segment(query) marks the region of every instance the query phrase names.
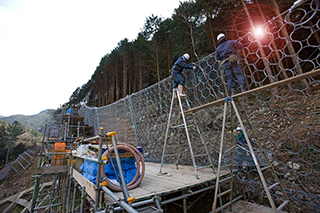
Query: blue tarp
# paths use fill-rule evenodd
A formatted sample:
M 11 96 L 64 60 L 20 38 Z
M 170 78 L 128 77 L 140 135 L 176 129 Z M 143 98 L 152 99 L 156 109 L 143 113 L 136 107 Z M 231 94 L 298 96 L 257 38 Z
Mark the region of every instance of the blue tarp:
M 128 157 L 130 158 L 121 158 L 121 164 L 124 175 L 126 182 L 127 183 L 132 182 L 131 181 L 134 177 L 136 173 L 137 168 L 136 167 L 135 161 L 133 157 Z M 97 169 L 97 163 L 93 161 L 88 160 L 84 160 L 86 161 L 81 165 L 80 169 L 84 172 L 80 173 L 89 180 L 95 184 L 96 183 Z M 115 173 L 111 163 L 105 165 L 105 173 L 107 178 L 112 180 L 116 180 L 117 182 L 117 177 Z M 111 159 L 113 160 L 113 164 L 117 172 L 118 177 L 121 182 L 120 177 L 118 170 L 118 167 L 116 161 L 116 159 Z M 140 177 L 140 173 L 139 175 L 138 179 Z
M 72 115 L 73 111 L 73 108 L 71 108 L 66 111 L 66 115 Z

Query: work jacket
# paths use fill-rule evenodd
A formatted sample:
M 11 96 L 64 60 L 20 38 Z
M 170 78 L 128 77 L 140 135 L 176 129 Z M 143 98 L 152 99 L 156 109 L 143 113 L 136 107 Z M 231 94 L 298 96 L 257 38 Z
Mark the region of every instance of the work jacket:
M 216 50 L 216 55 L 218 60 L 221 61 L 225 60 L 226 59 L 231 55 L 234 54 L 238 56 L 238 50 L 241 50 L 243 47 L 243 45 L 239 42 L 235 40 L 227 40 L 220 44 Z
M 172 70 L 175 70 L 180 72 L 180 74 L 183 70 L 184 69 L 192 69 L 193 67 L 194 66 L 190 63 L 186 63 L 184 60 L 183 56 L 179 57 L 177 61 L 174 64 L 172 68 Z

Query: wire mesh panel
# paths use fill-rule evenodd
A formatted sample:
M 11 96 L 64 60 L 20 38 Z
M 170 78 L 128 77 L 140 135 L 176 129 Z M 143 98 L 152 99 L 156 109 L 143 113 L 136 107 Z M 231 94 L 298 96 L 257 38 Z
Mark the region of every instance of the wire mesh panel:
M 320 84 L 319 75 L 257 92 L 235 99 L 241 117 L 254 147 L 257 141 L 261 143 L 269 159 L 272 163 L 290 199 L 296 201 L 294 205 L 298 212 L 304 205 L 305 210 L 320 209 L 320 185 L 319 181 L 320 145 Z M 239 40 L 244 46 L 241 54 L 241 63 L 247 86 L 248 91 L 312 71 L 316 71 L 320 69 L 319 1 L 302 1 L 285 12 L 269 21 L 262 26 L 263 34 L 257 37 L 250 33 L 243 35 Z M 104 127 L 105 131 L 116 131 L 118 140 L 143 147 L 144 156 L 147 161 L 160 162 L 172 95 L 172 84 L 170 78 L 166 78 L 158 83 L 107 106 L 99 108 L 84 106 L 79 110 L 79 114 L 85 117 L 85 123 L 95 128 L 97 134 L 100 127 Z M 212 53 L 198 61 L 196 70 L 184 70 L 183 75 L 186 80 L 187 96 L 192 108 L 198 107 L 227 97 L 228 93 L 224 71 L 216 57 L 216 53 Z M 195 118 L 205 143 L 209 144 L 212 161 L 217 164 L 223 118 L 223 101 L 195 111 Z M 257 179 L 257 174 L 246 147 L 237 146 L 234 152 L 234 165 L 239 167 L 238 178 L 245 186 L 249 198 L 258 195 L 265 199 L 263 188 Z M 236 138 L 235 129 L 239 124 L 233 112 L 228 107 L 226 127 L 228 133 L 225 137 L 226 145 L 229 148 Z M 186 151 L 180 158 L 180 163 L 193 165 Z M 282 196 L 276 186 L 272 192 L 277 198 L 276 202 L 281 203 Z M 188 149 L 187 143 L 182 144 L 179 150 L 171 150 L 175 152 L 180 152 Z M 272 182 L 271 176 L 265 170 L 264 175 L 268 182 Z M 265 164 L 261 155 L 257 154 L 258 161 L 261 165 Z M 228 163 L 231 158 L 227 156 L 222 163 Z

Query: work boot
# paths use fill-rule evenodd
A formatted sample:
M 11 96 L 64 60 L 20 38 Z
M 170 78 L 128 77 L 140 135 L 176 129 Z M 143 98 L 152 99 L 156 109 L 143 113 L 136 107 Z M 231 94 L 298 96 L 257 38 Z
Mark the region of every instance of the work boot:
M 233 88 L 230 89 L 231 95 L 231 96 L 235 95 L 235 89 Z
M 246 86 L 242 84 L 240 85 L 241 93 L 246 91 L 245 87 Z
M 179 85 L 178 88 L 178 92 L 180 97 L 182 98 L 186 97 L 186 95 L 184 91 L 184 86 L 183 85 Z
M 173 92 L 173 97 L 176 101 L 177 97 L 178 99 L 177 94 L 177 89 L 174 89 Z

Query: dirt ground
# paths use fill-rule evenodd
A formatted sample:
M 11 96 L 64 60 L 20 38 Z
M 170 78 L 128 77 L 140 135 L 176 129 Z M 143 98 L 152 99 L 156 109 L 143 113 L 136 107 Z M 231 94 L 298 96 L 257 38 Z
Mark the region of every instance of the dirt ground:
M 264 206 L 255 204 L 240 200 L 241 201 L 238 201 L 232 205 L 232 212 L 235 213 L 271 213 L 273 212 L 272 209 Z M 280 211 L 280 213 L 285 213 L 282 211 Z M 226 212 L 228 212 L 228 210 L 223 211 Z
M 28 159 L 30 163 L 30 164 L 24 166 L 26 170 L 22 169 L 22 167 L 15 166 L 18 168 L 16 168 L 19 172 L 22 175 L 18 175 L 14 170 L 11 170 L 8 177 L 0 182 L 0 189 L 1 191 L 0 196 L 0 200 L 15 194 L 24 190 L 30 187 L 34 186 L 34 178 L 32 178 L 33 167 L 37 166 L 38 160 L 34 155 L 32 159 Z

